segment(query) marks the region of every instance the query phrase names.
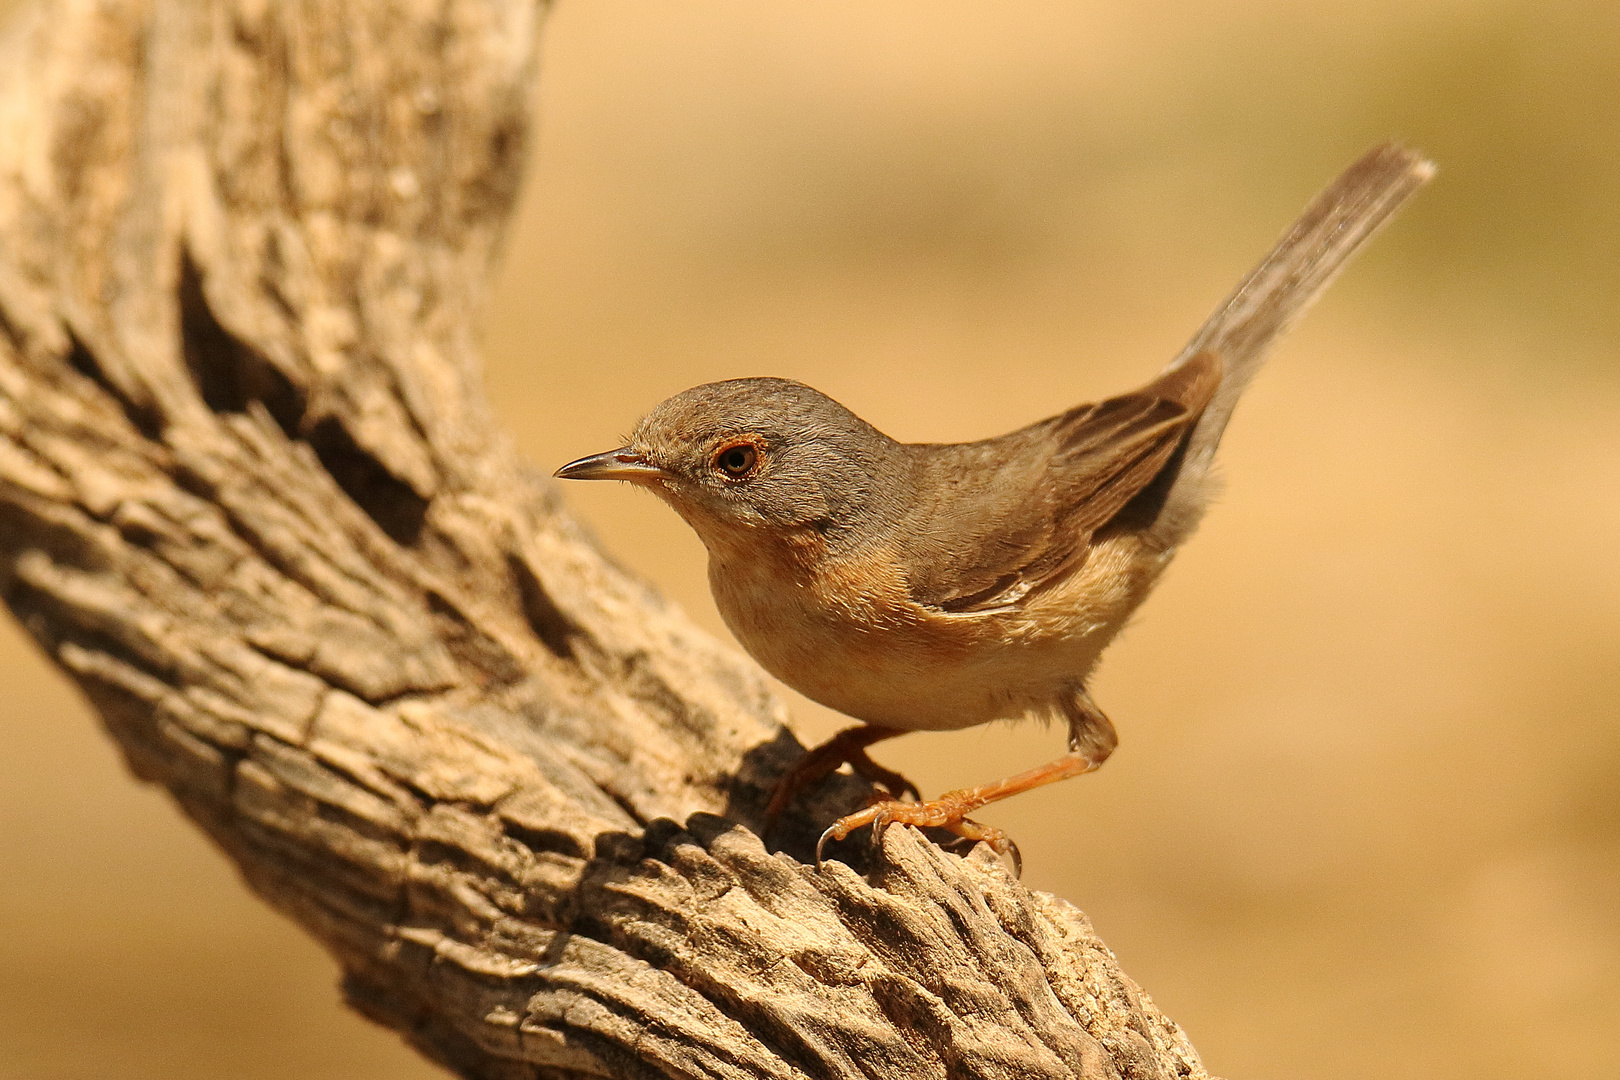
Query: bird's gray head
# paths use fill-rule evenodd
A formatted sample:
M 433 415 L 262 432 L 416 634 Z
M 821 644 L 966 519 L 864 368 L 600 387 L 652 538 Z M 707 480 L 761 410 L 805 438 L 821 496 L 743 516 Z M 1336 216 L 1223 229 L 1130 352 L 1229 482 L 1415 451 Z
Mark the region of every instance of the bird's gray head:
M 904 489 L 905 456 L 900 446 L 830 398 L 796 381 L 753 377 L 701 385 L 665 400 L 644 417 L 625 447 L 567 464 L 555 474 L 570 479 L 623 479 L 646 486 L 670 503 L 711 547 L 741 529 L 812 530 L 832 538 L 885 509 Z

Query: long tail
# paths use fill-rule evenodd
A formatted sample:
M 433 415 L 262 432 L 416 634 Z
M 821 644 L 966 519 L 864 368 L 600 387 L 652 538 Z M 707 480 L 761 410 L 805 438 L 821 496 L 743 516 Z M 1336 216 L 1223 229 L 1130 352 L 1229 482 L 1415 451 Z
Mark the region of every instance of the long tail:
M 1193 530 L 1206 504 L 1213 456 L 1236 403 L 1260 366 L 1269 345 L 1311 305 L 1359 249 L 1400 206 L 1434 175 L 1434 165 L 1418 154 L 1394 143 L 1385 143 L 1364 154 L 1317 197 L 1271 251 L 1206 322 L 1166 370 L 1177 368 L 1202 351 L 1213 350 L 1223 361 L 1226 375 L 1192 433 L 1154 529 L 1165 546 L 1176 545 Z

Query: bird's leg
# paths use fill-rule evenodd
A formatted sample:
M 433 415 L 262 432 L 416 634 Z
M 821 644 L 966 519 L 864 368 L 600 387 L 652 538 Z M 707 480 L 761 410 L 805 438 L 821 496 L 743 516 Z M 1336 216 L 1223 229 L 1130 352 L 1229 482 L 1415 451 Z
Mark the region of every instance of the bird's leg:
M 862 826 L 873 825 L 873 842 L 878 842 L 886 828 L 893 823 L 945 828 L 967 839 L 986 842 L 1001 855 L 1011 858 L 1016 872 L 1021 873 L 1021 857 L 1015 844 L 1000 830 L 973 822 L 966 815 L 984 806 L 1016 794 L 1092 771 L 1102 765 L 1117 743 L 1114 727 L 1081 687 L 1076 689 L 1059 704 L 1070 725 L 1069 752 L 1055 761 L 999 781 L 949 792 L 932 801 L 907 804 L 896 801 L 880 802 L 836 821 L 819 839 L 815 856 L 818 866 L 827 840 L 842 840 Z
M 877 742 L 908 733 L 905 729 L 889 728 L 870 725 L 860 725 L 842 731 L 809 752 L 780 780 L 765 814 L 766 832 L 771 829 L 782 812 L 798 792 L 824 778 L 844 764 L 850 764 L 855 773 L 884 787 L 895 801 L 907 794 L 920 800 L 918 789 L 901 775 L 874 762 L 865 751 L 867 747 Z

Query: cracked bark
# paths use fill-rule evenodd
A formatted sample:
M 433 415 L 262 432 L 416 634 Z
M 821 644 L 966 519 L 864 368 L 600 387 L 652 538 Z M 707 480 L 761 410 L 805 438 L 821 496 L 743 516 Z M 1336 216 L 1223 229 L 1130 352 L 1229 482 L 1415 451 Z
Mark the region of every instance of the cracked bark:
M 1077 909 L 1014 883 L 991 857 L 947 855 L 910 830 L 893 829 L 865 878 L 844 865 L 802 866 L 814 829 L 863 795 L 849 777 L 794 813 L 774 854 L 752 834 L 772 780 L 801 752 L 757 671 L 609 562 L 494 430 L 479 388 L 471 322 L 519 181 L 543 3 L 508 0 L 325 4 L 310 0 L 62 0 L 26 15 L 0 48 L 0 584 L 15 615 L 90 697 L 139 778 L 162 785 L 235 862 L 252 888 L 318 938 L 342 964 L 348 1001 L 465 1077 L 1206 1077 L 1189 1042 L 1122 973 Z

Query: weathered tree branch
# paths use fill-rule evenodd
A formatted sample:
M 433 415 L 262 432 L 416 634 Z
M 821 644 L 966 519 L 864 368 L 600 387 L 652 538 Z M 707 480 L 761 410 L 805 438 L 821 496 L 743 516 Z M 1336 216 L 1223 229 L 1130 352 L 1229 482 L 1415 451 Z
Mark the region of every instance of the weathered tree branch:
M 28 16 L 0 55 L 0 585 L 15 614 L 90 696 L 139 777 L 161 784 L 233 859 L 254 889 L 320 939 L 343 964 L 349 1001 L 466 1077 L 1205 1077 L 1189 1042 L 1121 972 L 1075 908 L 1017 885 L 992 858 L 948 856 L 908 829 L 891 830 L 869 881 L 836 862 L 819 871 L 766 849 L 751 831 L 773 778 L 800 752 L 757 672 L 607 561 L 498 436 L 480 394 L 472 319 L 520 177 L 542 4 L 533 1 L 63 0 Z M 851 778 L 786 828 L 787 850 L 803 856 L 814 827 L 862 795 Z

